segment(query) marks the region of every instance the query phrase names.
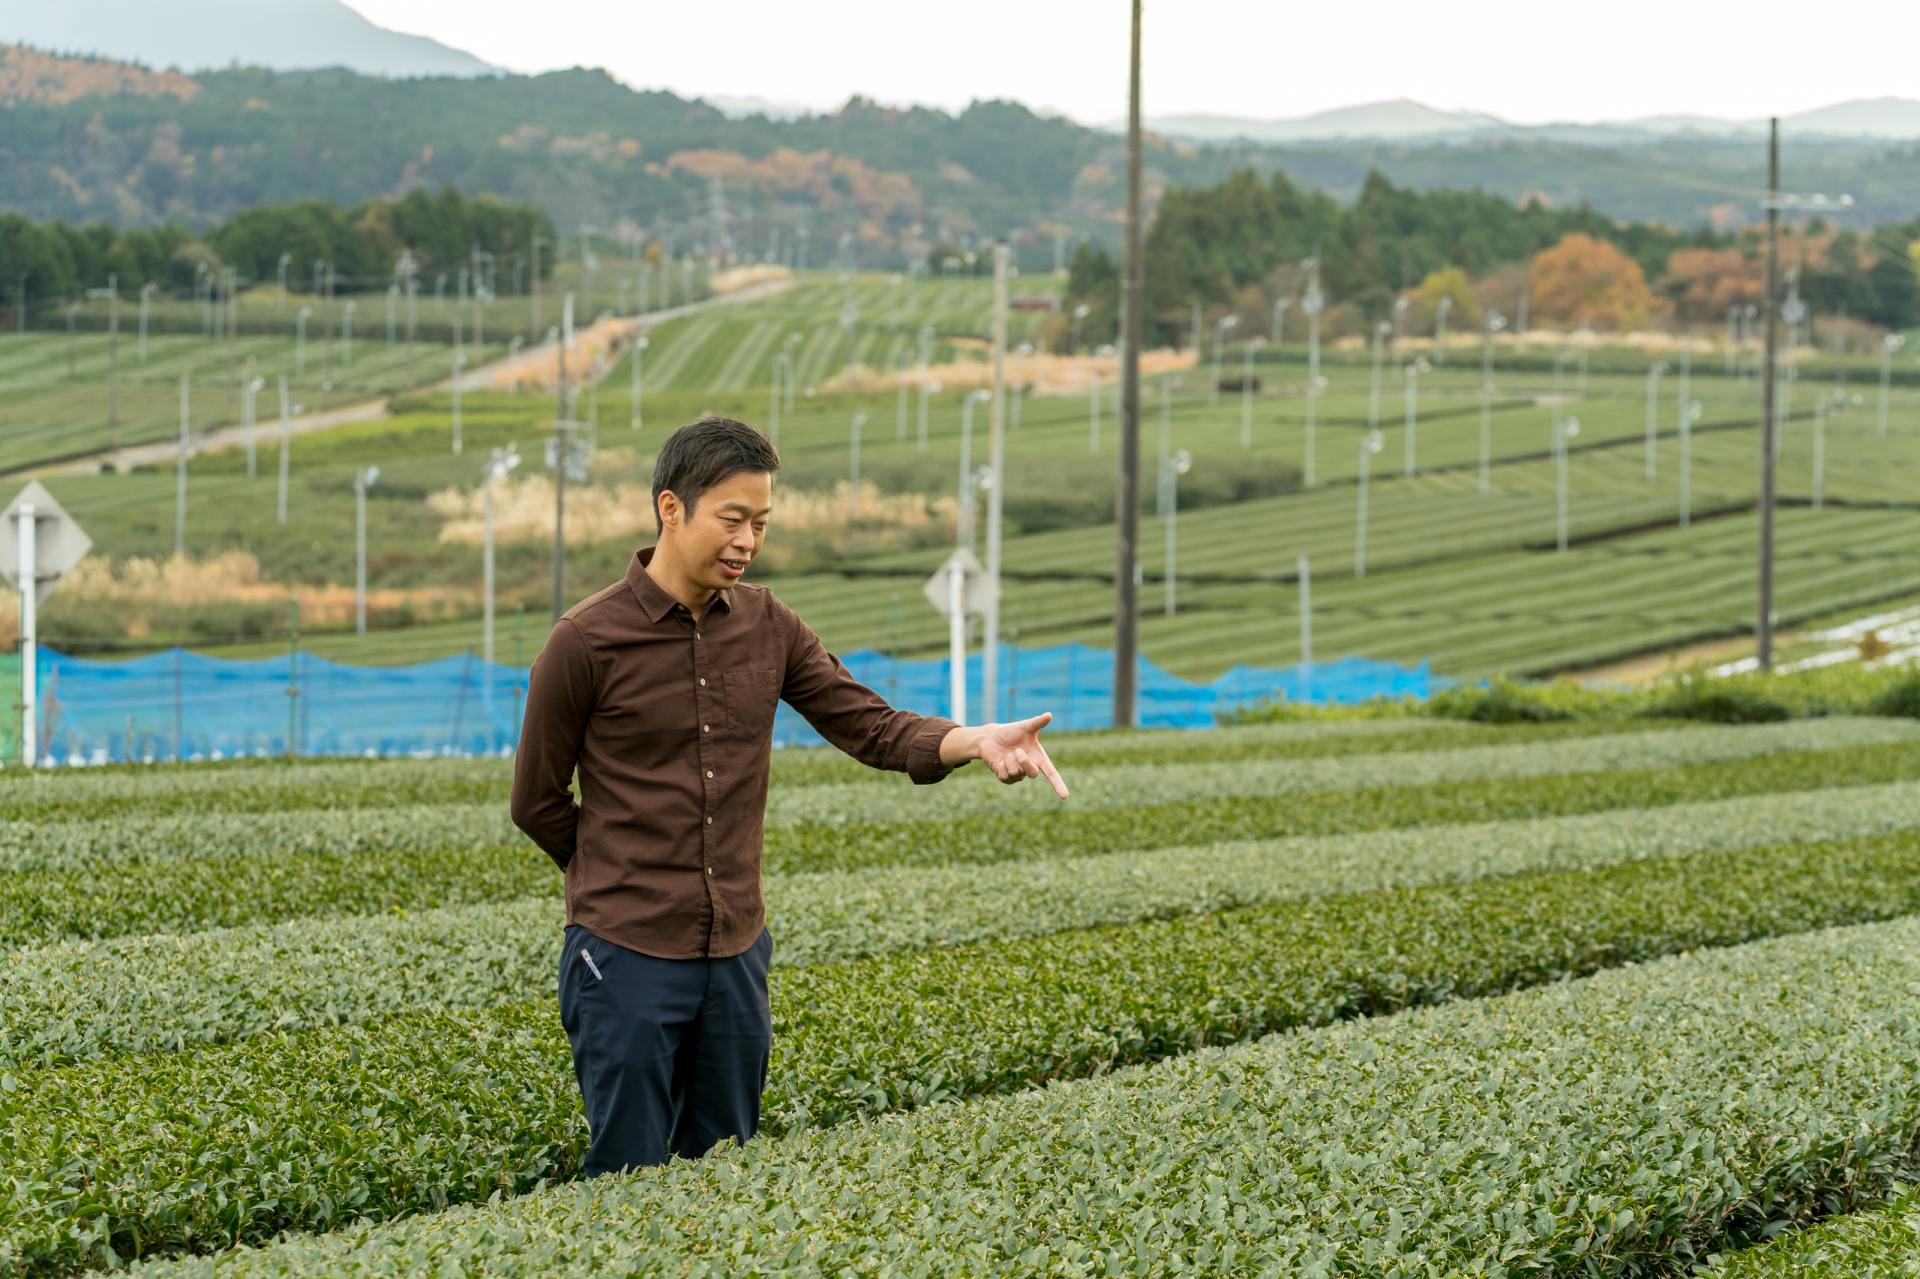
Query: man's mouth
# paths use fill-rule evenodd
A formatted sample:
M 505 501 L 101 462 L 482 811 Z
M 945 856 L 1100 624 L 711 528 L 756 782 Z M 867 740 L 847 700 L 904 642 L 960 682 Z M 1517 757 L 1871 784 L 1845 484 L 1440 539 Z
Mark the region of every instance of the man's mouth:
M 720 558 L 719 562 L 726 573 L 730 576 L 736 578 L 744 574 L 748 566 L 749 560 Z

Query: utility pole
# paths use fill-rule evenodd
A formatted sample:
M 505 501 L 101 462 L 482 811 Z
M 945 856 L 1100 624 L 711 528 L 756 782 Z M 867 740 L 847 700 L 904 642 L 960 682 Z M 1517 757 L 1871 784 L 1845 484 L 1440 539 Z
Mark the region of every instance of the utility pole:
M 1116 509 L 1117 523 L 1113 723 L 1116 728 L 1132 728 L 1136 722 L 1137 555 L 1136 548 L 1138 517 L 1139 353 L 1141 339 L 1142 267 L 1141 217 L 1142 153 L 1141 104 L 1141 0 L 1131 0 L 1131 17 L 1126 192 L 1125 255 L 1122 270 L 1122 408 Z

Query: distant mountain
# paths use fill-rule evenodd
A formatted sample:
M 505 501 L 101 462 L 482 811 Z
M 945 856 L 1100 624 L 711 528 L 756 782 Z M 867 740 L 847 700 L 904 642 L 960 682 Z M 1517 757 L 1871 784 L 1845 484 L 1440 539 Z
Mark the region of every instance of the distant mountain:
M 754 96 L 729 96 L 704 95 L 702 99 L 732 119 L 762 114 L 771 120 L 791 120 L 821 113 L 818 108 L 802 104 L 785 103 Z
M 174 67 L 187 71 L 240 64 L 281 70 L 337 66 L 380 77 L 492 74 L 496 69 L 472 55 L 425 37 L 398 33 L 376 25 L 339 0 L 75 0 L 52 3 L 13 3 L 0 10 L 0 39 L 63 53 L 93 54 L 156 68 Z
M 1406 98 L 1328 110 L 1297 118 L 1260 120 L 1232 116 L 1196 115 L 1151 118 L 1142 125 L 1166 136 L 1196 141 L 1238 140 L 1277 143 L 1355 138 L 1422 139 L 1510 127 L 1494 117 L 1476 113 L 1443 111 Z M 1102 126 L 1115 131 L 1125 128 L 1120 122 Z
M 1782 121 L 1783 130 L 1844 136 L 1912 139 L 1920 137 L 1920 101 L 1893 97 L 1882 97 L 1846 102 L 1786 117 Z
M 1246 142 L 1284 144 L 1370 140 L 1438 144 L 1502 137 L 1581 142 L 1602 145 L 1645 143 L 1672 137 L 1732 139 L 1764 134 L 1767 121 L 1690 115 L 1658 115 L 1617 122 L 1558 122 L 1540 125 L 1515 124 L 1484 113 L 1443 111 L 1412 100 L 1400 99 L 1331 110 L 1297 118 L 1269 119 L 1213 115 L 1154 117 L 1142 123 L 1163 136 L 1198 143 Z M 1782 117 L 1782 133 L 1868 139 L 1920 139 L 1920 100 L 1886 97 L 1845 102 Z M 1101 127 L 1116 133 L 1125 125 L 1111 121 Z

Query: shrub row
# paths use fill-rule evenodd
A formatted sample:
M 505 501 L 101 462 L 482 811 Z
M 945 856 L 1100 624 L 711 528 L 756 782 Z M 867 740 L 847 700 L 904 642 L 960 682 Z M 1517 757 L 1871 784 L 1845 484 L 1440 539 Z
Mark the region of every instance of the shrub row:
M 1884 1193 L 1920 1137 L 1920 1023 L 1911 1008 L 1920 923 L 1911 919 L 1686 956 L 1505 998 L 1474 1001 L 1193 1054 L 1147 1068 L 983 1103 L 867 1122 L 478 1206 L 139 1272 L 146 1276 L 672 1274 L 710 1279 L 737 1274 L 943 1276 L 958 1274 L 1156 1275 L 1629 1276 L 1684 1273 L 1694 1261 L 1800 1220 L 1814 1207 L 1847 1206 Z
M 511 784 L 511 760 L 447 758 L 372 761 L 354 758 L 303 758 L 297 762 L 253 757 L 219 762 L 40 771 L 0 770 L 0 820 L 15 821 L 85 820 L 121 815 L 260 813 L 296 808 L 335 809 L 426 803 L 500 802 Z M 1514 739 L 1509 730 L 1437 720 L 1376 718 L 1251 725 L 1216 732 L 1050 733 L 1049 746 L 1083 764 L 1100 764 L 1140 760 L 1223 759 L 1269 755 L 1304 756 L 1421 750 L 1450 742 L 1470 744 Z M 772 756 L 772 777 L 783 786 L 864 779 L 897 782 L 830 748 L 778 750 Z M 1547 724 L 1527 731 L 1552 738 L 1622 731 L 1617 724 Z
M 1390 755 L 1327 759 L 1247 760 L 1167 766 L 1136 764 L 1084 769 L 1066 777 L 1074 807 L 1080 810 L 1362 789 L 1385 782 L 1405 786 L 1474 778 L 1507 779 L 1620 768 L 1673 766 L 1845 746 L 1905 744 L 1920 741 L 1920 722 L 1832 717 L 1764 726 L 1706 726 L 1540 742 L 1519 742 Z M 1049 809 L 1062 803 L 1049 787 L 1004 787 L 983 771 L 957 776 L 936 787 L 884 789 L 825 785 L 769 792 L 766 826 L 805 824 L 825 826 L 855 822 L 951 820 L 1000 810 L 1029 811 Z
M 770 878 L 765 891 L 780 966 L 841 962 L 900 951 L 1022 937 L 1334 895 L 1545 871 L 1580 870 L 1639 859 L 1920 830 L 1920 782 L 1679 804 L 1663 809 L 1222 844 L 979 866 L 894 868 Z M 59 945 L 0 954 L 0 1067 L 47 1066 L 112 1052 L 169 1050 L 237 1039 L 268 1030 L 353 1023 L 426 1008 L 486 1007 L 518 1000 L 550 981 L 565 912 L 556 892 L 472 906 Z
M 1665 953 L 1920 909 L 1920 838 L 1906 836 L 1733 853 L 1311 901 L 1263 911 L 1236 912 L 788 970 L 775 985 L 776 1063 L 763 1109 L 768 1135 L 1093 1073 L 1289 1028 L 1506 990 Z M 45 1274 L 131 1256 L 263 1240 L 282 1228 L 319 1229 L 524 1191 L 576 1171 L 585 1125 L 551 994 L 497 1010 L 408 1014 L 370 1025 L 263 1035 L 237 1045 L 96 1061 L 0 1078 L 11 1117 L 0 1133 L 0 1165 L 17 1171 L 0 1186 L 0 1267 Z M 1154 1185 L 1165 1171 L 1153 1159 L 1112 1170 L 1098 1160 L 1073 1166 L 1092 1195 Z M 1379 1142 L 1427 1104 L 1397 1094 L 1387 1112 L 1312 1150 Z M 1898 1080 L 1873 1079 L 1881 1105 L 1911 1098 L 1914 1019 L 1882 1038 L 1904 1054 Z M 1770 1000 L 1795 1000 L 1874 965 L 1828 959 L 1807 986 L 1771 991 Z M 1751 1052 L 1764 999 L 1712 1004 Z M 1830 1003 L 1829 1023 L 1875 1006 L 1866 991 Z M 777 1215 L 806 1192 L 789 1187 L 755 1210 Z M 1836 1099 L 1872 1072 L 1824 1076 Z M 1712 1089 L 1738 1088 L 1740 1071 L 1705 1074 Z M 1549 1146 L 1528 1178 L 1551 1171 L 1565 1154 Z M 1363 1076 L 1343 1086 L 1355 1105 L 1371 1096 Z M 1303 1077 L 1300 1097 L 1341 1096 Z M 1912 964 L 1899 984 L 1900 1008 L 1911 998 Z M 1487 1072 L 1473 1086 L 1493 1096 L 1498 1077 Z M 1526 1057 L 1507 1057 L 1517 1084 Z M 1852 1131 L 1834 1139 L 1859 1150 Z
M 973 865 L 1243 840 L 1659 807 L 1680 802 L 1920 779 L 1920 743 L 1785 753 L 1695 765 L 1510 779 L 1495 778 L 1315 794 L 1169 803 L 1124 810 L 1078 811 L 1070 802 L 1034 812 L 1002 813 L 953 821 L 871 822 L 773 828 L 765 833 L 763 870 L 778 875 L 896 866 Z M 66 939 L 169 933 L 310 918 L 458 906 L 559 891 L 551 862 L 524 840 L 469 849 L 454 857 L 434 848 L 322 856 L 261 852 L 245 821 L 224 823 L 204 822 L 205 857 L 118 867 L 103 875 L 88 868 L 0 876 L 0 946 L 42 945 Z
M 1908 1279 L 1920 1272 L 1920 1190 L 1895 1185 L 1889 1202 L 1827 1220 L 1751 1248 L 1715 1257 L 1705 1274 L 1712 1279 Z

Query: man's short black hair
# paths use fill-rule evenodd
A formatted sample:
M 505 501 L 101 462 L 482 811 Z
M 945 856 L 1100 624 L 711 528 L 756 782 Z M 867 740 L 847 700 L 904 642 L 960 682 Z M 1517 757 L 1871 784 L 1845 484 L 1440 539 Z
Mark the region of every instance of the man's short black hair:
M 691 515 L 702 492 L 743 471 L 777 473 L 781 464 L 776 448 L 759 430 L 741 421 L 709 413 L 671 433 L 658 454 L 651 486 L 657 532 L 665 530 L 659 504 L 660 494 L 671 489 Z

